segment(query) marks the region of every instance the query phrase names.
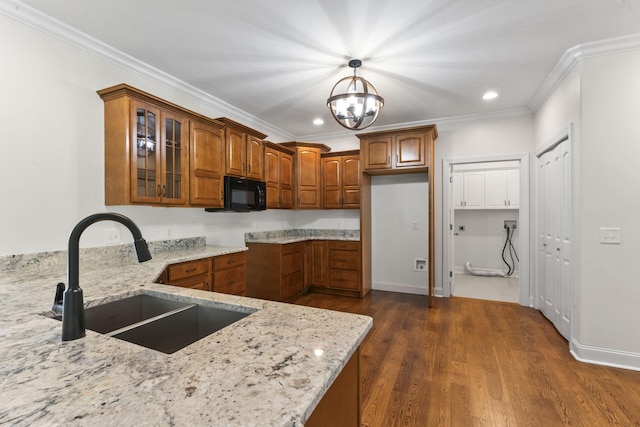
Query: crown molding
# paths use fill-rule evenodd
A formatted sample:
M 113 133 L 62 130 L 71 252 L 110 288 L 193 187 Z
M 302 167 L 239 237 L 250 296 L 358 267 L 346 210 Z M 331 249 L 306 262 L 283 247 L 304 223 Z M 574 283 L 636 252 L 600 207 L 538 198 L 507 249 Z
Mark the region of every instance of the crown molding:
M 295 139 L 292 134 L 246 112 L 163 71 L 133 57 L 54 18 L 39 11 L 17 0 L 0 0 L 0 13 L 34 28 L 106 60 L 173 89 L 185 95 L 195 98 L 200 102 L 220 111 L 221 115 L 230 117 L 237 121 L 251 123 L 251 127 L 258 127 L 266 133 L 276 134 L 289 139 Z
M 430 125 L 436 125 L 439 130 L 458 124 L 480 121 L 493 120 L 518 117 L 527 116 L 531 116 L 532 112 L 526 107 L 517 108 L 492 112 L 470 114 L 466 115 L 444 117 L 418 121 L 399 123 L 391 125 L 378 126 L 367 128 L 365 132 L 378 132 Z M 345 131 L 297 136 L 296 138 L 302 140 L 345 138 L 351 137 L 364 130 L 357 130 L 353 131 Z
M 534 114 L 540 108 L 545 101 L 579 61 L 586 58 L 611 54 L 640 49 L 640 33 L 626 36 L 581 44 L 575 46 L 571 48 L 567 49 L 529 103 L 528 107 Z

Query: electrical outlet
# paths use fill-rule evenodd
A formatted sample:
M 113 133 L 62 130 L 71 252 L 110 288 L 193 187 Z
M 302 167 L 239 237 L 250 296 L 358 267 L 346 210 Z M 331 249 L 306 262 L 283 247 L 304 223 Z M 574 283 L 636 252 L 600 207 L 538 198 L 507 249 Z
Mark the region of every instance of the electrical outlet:
M 105 243 L 111 245 L 120 243 L 120 235 L 118 230 L 116 229 L 106 229 L 105 232 Z
M 517 227 L 517 220 L 504 220 L 504 229 L 510 228 L 511 230 L 515 230 Z
M 600 244 L 621 244 L 622 237 L 621 234 L 621 228 L 600 228 Z

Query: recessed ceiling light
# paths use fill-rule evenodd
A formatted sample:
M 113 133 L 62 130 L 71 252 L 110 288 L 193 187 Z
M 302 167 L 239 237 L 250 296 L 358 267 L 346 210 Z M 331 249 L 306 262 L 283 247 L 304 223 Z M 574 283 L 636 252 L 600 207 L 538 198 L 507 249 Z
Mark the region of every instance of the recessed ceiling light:
M 313 124 L 318 126 L 324 124 L 324 122 L 321 118 L 317 118 L 313 120 Z
M 498 94 L 494 91 L 489 91 L 485 93 L 482 98 L 485 100 L 492 100 L 498 97 Z

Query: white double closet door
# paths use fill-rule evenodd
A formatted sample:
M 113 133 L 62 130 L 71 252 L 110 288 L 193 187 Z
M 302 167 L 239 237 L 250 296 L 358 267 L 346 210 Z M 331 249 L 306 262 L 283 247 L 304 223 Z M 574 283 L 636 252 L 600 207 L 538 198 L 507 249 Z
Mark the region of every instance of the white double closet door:
M 570 341 L 573 298 L 572 247 L 571 180 L 571 152 L 570 141 L 566 139 L 538 157 L 538 165 L 539 192 L 538 199 L 538 272 L 539 308 L 565 338 Z

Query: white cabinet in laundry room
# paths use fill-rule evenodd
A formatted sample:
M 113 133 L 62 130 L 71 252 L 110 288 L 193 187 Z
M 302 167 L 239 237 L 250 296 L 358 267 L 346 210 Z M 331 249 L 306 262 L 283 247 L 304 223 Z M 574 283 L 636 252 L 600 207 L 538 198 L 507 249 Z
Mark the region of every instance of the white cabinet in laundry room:
M 519 169 L 507 169 L 505 170 L 485 170 L 485 203 L 484 207 L 487 209 L 519 209 Z
M 453 205 L 454 209 L 480 209 L 484 208 L 485 191 L 484 176 L 484 171 L 465 171 L 463 172 L 455 172 L 452 174 L 453 196 Z

